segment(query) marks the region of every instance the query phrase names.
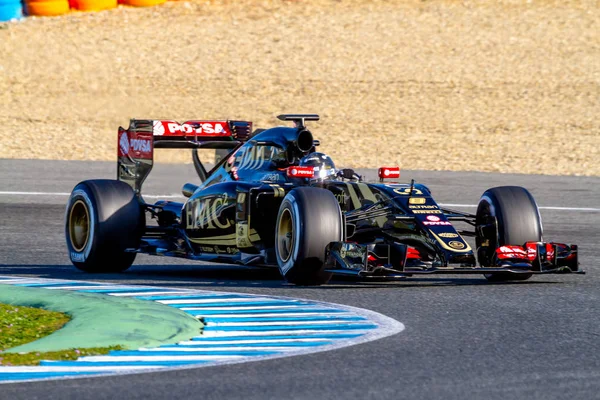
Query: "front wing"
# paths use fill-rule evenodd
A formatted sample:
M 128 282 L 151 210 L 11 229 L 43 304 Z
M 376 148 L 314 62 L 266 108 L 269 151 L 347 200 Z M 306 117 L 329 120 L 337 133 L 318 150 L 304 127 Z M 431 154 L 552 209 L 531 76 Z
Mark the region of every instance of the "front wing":
M 476 266 L 469 264 L 460 264 L 452 265 L 439 260 L 433 262 L 422 259 L 417 249 L 406 244 L 398 243 L 385 244 L 381 243 L 363 244 L 344 242 L 332 242 L 327 246 L 326 257 L 327 272 L 364 277 L 403 277 L 415 274 L 426 274 L 441 273 L 452 274 L 469 273 L 486 274 L 504 272 L 519 274 L 570 273 L 585 274 L 579 267 L 577 246 L 551 242 L 528 242 L 521 246 L 502 246 L 497 249 L 489 266 Z

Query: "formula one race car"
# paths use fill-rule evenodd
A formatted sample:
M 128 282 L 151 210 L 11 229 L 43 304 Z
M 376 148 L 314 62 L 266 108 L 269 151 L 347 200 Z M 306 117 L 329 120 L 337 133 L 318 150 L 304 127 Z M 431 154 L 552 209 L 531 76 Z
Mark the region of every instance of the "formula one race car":
M 128 129 L 118 128 L 118 180 L 90 180 L 78 183 L 68 201 L 65 232 L 70 259 L 77 268 L 90 272 L 108 272 L 123 271 L 130 267 L 138 253 L 247 265 L 277 266 L 286 280 L 294 284 L 311 285 L 326 283 L 334 273 L 361 277 L 400 278 L 417 274 L 444 273 L 478 273 L 493 281 L 524 280 L 538 273 L 578 272 L 577 246 L 543 241 L 540 214 L 532 195 L 522 187 L 507 186 L 488 189 L 482 196 L 475 215 L 449 210 L 438 206 L 426 185 L 388 181 L 399 178 L 399 168 L 385 167 L 379 169 L 380 182 L 367 183 L 351 169 L 337 170 L 329 157 L 315 150 L 319 143 L 305 126 L 306 121 L 318 121 L 318 115 L 279 115 L 280 120 L 293 122 L 295 126 L 252 131 L 252 123 L 244 121 L 189 121 L 183 124 L 159 120 L 132 120 Z M 190 149 L 200 184 L 186 183 L 182 190 L 187 202 L 158 201 L 154 204 L 146 203 L 141 192 L 142 184 L 152 169 L 154 148 Z M 228 149 L 228 154 L 207 173 L 197 149 Z M 469 224 L 473 229 L 457 230 L 453 221 Z M 475 253 L 465 240 L 466 235 L 476 238 Z

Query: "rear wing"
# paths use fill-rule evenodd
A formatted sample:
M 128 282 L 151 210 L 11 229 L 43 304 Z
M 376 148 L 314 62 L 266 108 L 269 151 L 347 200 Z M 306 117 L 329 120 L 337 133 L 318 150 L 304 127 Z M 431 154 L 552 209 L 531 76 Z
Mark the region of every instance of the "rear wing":
M 225 120 L 218 121 L 210 120 L 198 120 L 188 121 L 182 124 L 171 120 L 150 120 L 132 119 L 127 130 L 119 126 L 118 135 L 118 164 L 117 179 L 130 185 L 134 190 L 136 195 L 140 195 L 142 184 L 152 169 L 154 149 L 161 148 L 193 149 L 193 159 L 195 168 L 201 180 L 207 179 L 207 173 L 198 156 L 197 149 L 228 149 L 232 151 L 248 140 L 252 132 L 252 122 Z

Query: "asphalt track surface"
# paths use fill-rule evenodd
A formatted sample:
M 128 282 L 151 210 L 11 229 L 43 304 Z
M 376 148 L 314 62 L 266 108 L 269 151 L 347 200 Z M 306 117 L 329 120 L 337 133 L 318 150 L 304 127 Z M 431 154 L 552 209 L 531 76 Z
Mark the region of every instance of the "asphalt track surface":
M 414 179 L 428 185 L 439 203 L 473 205 L 486 188 L 503 185 L 519 185 L 529 188 L 541 208 L 545 239 L 579 244 L 581 265 L 588 275 L 544 275 L 521 283 L 489 284 L 481 276 L 436 276 L 411 278 L 397 282 L 356 282 L 342 279 L 317 288 L 292 287 L 282 282 L 276 270 L 261 270 L 225 265 L 211 265 L 139 255 L 135 265 L 124 274 L 85 275 L 70 266 L 63 239 L 64 194 L 82 179 L 114 177 L 114 163 L 0 160 L 0 275 L 86 280 L 297 297 L 370 309 L 401 321 L 407 329 L 397 335 L 365 344 L 317 354 L 218 367 L 112 377 L 1 385 L 0 399 L 108 399 L 121 398 L 168 399 L 190 398 L 207 399 L 345 399 L 349 398 L 416 399 L 600 399 L 600 265 L 597 254 L 600 238 L 600 178 L 566 177 L 447 172 L 403 171 L 402 180 Z M 145 184 L 145 194 L 177 194 L 184 182 L 196 182 L 192 166 L 159 165 Z M 59 195 L 18 195 L 5 192 L 51 192 Z

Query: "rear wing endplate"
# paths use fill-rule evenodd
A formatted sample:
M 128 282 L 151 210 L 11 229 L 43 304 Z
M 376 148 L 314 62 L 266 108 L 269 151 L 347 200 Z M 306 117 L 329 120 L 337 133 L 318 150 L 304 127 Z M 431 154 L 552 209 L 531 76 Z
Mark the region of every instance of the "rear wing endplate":
M 152 120 L 132 119 L 127 130 L 119 126 L 118 137 L 118 164 L 117 179 L 130 185 L 138 196 L 141 192 L 142 184 L 151 171 L 153 164 L 154 148 L 194 149 L 193 159 L 196 170 L 201 180 L 206 179 L 207 174 L 197 154 L 197 149 L 228 149 L 232 151 L 248 140 L 252 132 L 252 122 L 225 120 L 218 121 L 210 120 L 198 120 L 188 121 L 182 124 L 171 120 Z

